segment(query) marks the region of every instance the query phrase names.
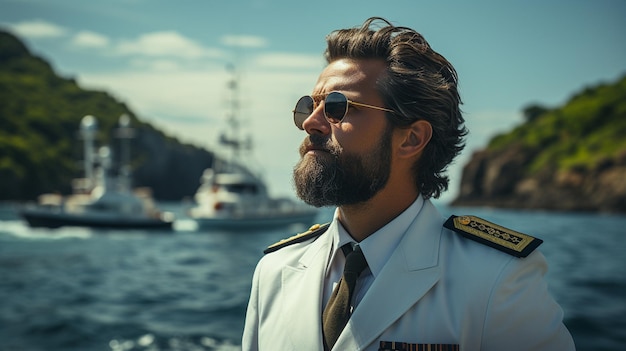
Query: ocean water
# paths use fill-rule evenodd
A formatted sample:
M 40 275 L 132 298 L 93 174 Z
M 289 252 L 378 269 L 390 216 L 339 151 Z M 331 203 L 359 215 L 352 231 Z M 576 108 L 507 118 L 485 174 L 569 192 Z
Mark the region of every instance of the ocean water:
M 22 351 L 167 351 L 239 350 L 252 273 L 264 247 L 304 228 L 249 232 L 212 232 L 197 230 L 192 221 L 183 219 L 177 222 L 173 231 L 163 232 L 129 231 L 97 231 L 79 228 L 63 228 L 54 230 L 29 228 L 16 214 L 14 206 L 3 205 L 0 209 L 0 350 Z M 541 247 L 550 265 L 548 280 L 551 291 L 565 311 L 565 323 L 573 334 L 578 350 L 622 350 L 626 340 L 626 216 L 480 209 L 438 206 L 443 214 L 474 214 L 508 227 L 540 237 L 545 241 Z M 332 210 L 323 210 L 317 220 L 324 222 L 331 218 Z M 180 212 L 182 208 L 174 204 L 164 204 L 168 209 Z

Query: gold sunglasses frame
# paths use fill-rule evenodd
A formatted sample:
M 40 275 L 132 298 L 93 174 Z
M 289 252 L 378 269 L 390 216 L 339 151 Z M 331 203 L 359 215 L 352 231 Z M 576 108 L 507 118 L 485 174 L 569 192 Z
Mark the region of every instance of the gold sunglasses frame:
M 302 98 L 309 96 L 313 102 L 313 109 L 309 115 L 315 110 L 316 106 L 316 101 L 319 106 L 319 102 L 324 101 L 324 102 L 329 95 L 334 93 L 339 94 L 344 97 L 348 106 L 351 104 L 355 106 L 369 108 L 387 112 L 396 113 L 394 110 L 372 105 L 362 103 L 351 100 L 344 94 L 338 91 L 332 91 L 326 94 L 310 95 L 306 95 L 301 97 L 296 104 L 296 108 Z M 345 117 L 348 111 L 347 107 L 343 115 L 340 119 L 332 118 L 338 122 L 334 122 L 330 120 L 326 113 L 326 106 L 324 103 L 324 116 L 327 121 L 332 124 L 336 124 L 341 122 Z M 304 128 L 296 123 L 296 110 L 295 107 L 293 111 L 294 118 L 294 122 L 299 129 L 304 130 Z

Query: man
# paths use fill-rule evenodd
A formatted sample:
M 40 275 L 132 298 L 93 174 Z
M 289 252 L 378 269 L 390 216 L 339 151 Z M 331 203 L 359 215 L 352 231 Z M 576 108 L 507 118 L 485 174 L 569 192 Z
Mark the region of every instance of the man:
M 323 70 L 311 95 L 300 98 L 294 111 L 294 123 L 308 134 L 300 149 L 301 159 L 293 173 L 298 196 L 313 206 L 337 206 L 332 222 L 273 245 L 259 262 L 254 275 L 242 343 L 244 350 L 574 350 L 572 338 L 562 322 L 562 310 L 549 294 L 543 276 L 546 271 L 546 260 L 536 248 L 541 240 L 504 228 L 475 217 L 452 217 L 445 222 L 430 201 L 447 188 L 446 168 L 463 147 L 466 131 L 460 110 L 456 71 L 446 59 L 434 51 L 420 34 L 408 28 L 396 27 L 381 18 L 370 18 L 359 28 L 334 31 L 328 37 L 326 55 L 328 66 Z

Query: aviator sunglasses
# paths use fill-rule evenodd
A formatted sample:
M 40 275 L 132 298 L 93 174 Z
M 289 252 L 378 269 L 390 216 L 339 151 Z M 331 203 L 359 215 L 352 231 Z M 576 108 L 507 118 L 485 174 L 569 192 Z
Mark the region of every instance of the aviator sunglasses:
M 332 91 L 324 99 L 324 104 L 323 106 L 325 119 L 330 123 L 335 124 L 341 122 L 347 113 L 349 105 L 370 108 L 383 111 L 395 113 L 395 111 L 389 109 L 371 105 L 356 102 L 349 100 L 342 92 Z M 303 130 L 303 123 L 313 112 L 315 108 L 315 101 L 313 97 L 308 95 L 300 98 L 297 103 L 293 111 L 295 124 L 299 129 Z

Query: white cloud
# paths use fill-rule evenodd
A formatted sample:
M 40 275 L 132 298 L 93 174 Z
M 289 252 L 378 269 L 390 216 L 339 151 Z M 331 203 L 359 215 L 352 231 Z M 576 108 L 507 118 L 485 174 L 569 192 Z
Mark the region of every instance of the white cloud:
M 255 62 L 258 66 L 263 67 L 293 68 L 314 69 L 320 71 L 326 65 L 322 55 L 290 54 L 292 53 L 270 53 L 268 54 L 261 55 L 256 58 Z
M 75 46 L 85 48 L 104 48 L 108 46 L 110 42 L 109 38 L 103 35 L 94 32 L 88 31 L 80 31 L 73 38 L 71 43 Z
M 224 45 L 229 46 L 248 48 L 259 48 L 267 46 L 267 40 L 261 37 L 249 35 L 227 35 L 223 37 L 222 36 L 221 41 Z
M 161 32 L 155 32 L 142 35 L 135 40 L 126 40 L 119 43 L 116 48 L 116 53 L 122 55 L 134 55 L 158 57 L 175 57 L 189 59 L 196 59 L 210 57 L 221 57 L 223 54 L 221 50 L 205 47 L 200 44 L 173 31 L 163 31 Z
M 218 98 L 220 89 L 224 86 L 222 83 L 225 78 L 221 80 L 215 71 L 185 71 L 177 70 L 156 72 L 137 70 L 133 71 L 104 72 L 95 74 L 81 74 L 79 79 L 81 84 L 106 88 L 124 101 L 130 101 L 132 106 L 137 108 L 137 113 L 145 117 L 186 115 L 205 116 L 210 115 L 215 109 L 216 102 L 214 100 Z
M 31 38 L 49 38 L 62 37 L 67 33 L 67 29 L 61 26 L 42 20 L 31 20 L 29 21 L 24 21 L 16 23 L 10 24 L 9 23 L 9 27 L 19 35 L 24 37 Z
M 183 69 L 180 63 L 173 60 L 165 59 L 150 59 L 138 58 L 130 61 L 131 66 L 140 69 L 144 70 L 161 72 L 166 71 L 179 71 Z

